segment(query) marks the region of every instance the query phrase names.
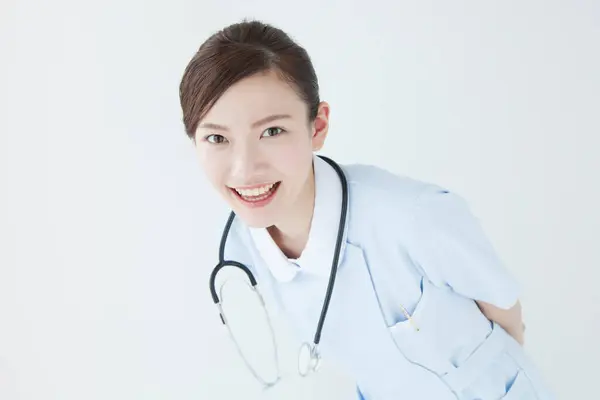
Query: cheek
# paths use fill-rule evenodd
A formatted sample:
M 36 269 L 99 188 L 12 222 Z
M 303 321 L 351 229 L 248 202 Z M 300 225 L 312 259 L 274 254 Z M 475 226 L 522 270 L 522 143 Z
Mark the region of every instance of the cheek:
M 223 158 L 215 156 L 214 152 L 207 151 L 202 148 L 197 148 L 197 154 L 201 168 L 209 181 L 216 187 L 222 186 L 225 182 L 224 181 L 224 177 L 226 173 L 226 167 L 223 163 Z
M 276 158 L 272 161 L 276 162 L 279 167 L 278 169 L 284 173 L 289 178 L 304 179 L 307 172 L 310 168 L 312 161 L 313 154 L 310 148 L 302 145 L 304 144 L 297 144 L 294 146 L 290 146 L 277 153 Z

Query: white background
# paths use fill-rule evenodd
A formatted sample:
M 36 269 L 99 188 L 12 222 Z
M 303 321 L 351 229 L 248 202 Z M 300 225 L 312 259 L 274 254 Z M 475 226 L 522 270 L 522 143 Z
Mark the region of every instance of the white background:
M 343 163 L 374 163 L 398 173 L 444 185 L 466 197 L 510 269 L 523 285 L 528 349 L 560 399 L 595 397 L 600 350 L 599 295 L 600 168 L 599 155 L 600 113 L 600 6 L 596 1 L 399 2 L 385 1 L 158 1 L 124 0 L 83 1 L 1 0 L 0 17 L 0 400 L 74 399 L 261 399 L 221 328 L 208 294 L 208 276 L 217 256 L 217 242 L 227 211 L 207 186 L 182 127 L 177 88 L 185 65 L 203 40 L 212 32 L 244 17 L 257 17 L 282 27 L 310 51 L 321 82 L 323 98 L 332 104 L 332 127 L 324 153 Z M 292 375 L 273 398 L 350 399 L 354 384 L 329 364 L 317 378 L 303 381 L 293 376 L 295 349 L 287 345 L 282 362 Z

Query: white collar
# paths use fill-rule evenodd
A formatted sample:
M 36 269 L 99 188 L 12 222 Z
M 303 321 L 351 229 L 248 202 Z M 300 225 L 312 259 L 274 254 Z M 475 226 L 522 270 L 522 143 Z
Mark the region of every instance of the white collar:
M 265 228 L 250 228 L 250 232 L 255 245 L 260 255 L 275 278 L 283 282 L 289 282 L 299 273 L 313 274 L 322 277 L 328 277 L 330 273 L 337 239 L 342 200 L 342 194 L 341 181 L 335 170 L 325 161 L 317 156 L 313 156 L 313 160 L 315 180 L 315 206 L 307 244 L 300 257 L 296 260 L 289 260 L 279 248 Z

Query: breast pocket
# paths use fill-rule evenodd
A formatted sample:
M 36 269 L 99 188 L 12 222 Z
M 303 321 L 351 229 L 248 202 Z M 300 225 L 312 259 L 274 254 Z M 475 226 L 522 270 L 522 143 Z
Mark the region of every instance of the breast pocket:
M 441 376 L 452 374 L 465 363 L 486 340 L 492 331 L 492 324 L 481 312 L 474 302 L 455 293 L 449 288 L 439 288 L 424 278 L 421 285 L 421 296 L 410 317 L 397 322 L 388 328 L 397 347 L 410 362 L 417 364 Z

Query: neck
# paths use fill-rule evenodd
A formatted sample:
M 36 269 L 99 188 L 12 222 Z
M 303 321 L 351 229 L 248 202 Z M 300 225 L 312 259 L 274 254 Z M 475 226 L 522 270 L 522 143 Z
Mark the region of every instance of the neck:
M 288 214 L 287 218 L 276 225 L 268 228 L 268 231 L 277 245 L 288 258 L 299 258 L 306 246 L 313 218 L 315 199 L 315 189 L 314 166 L 306 183 L 305 188 L 291 208 L 295 211 Z

